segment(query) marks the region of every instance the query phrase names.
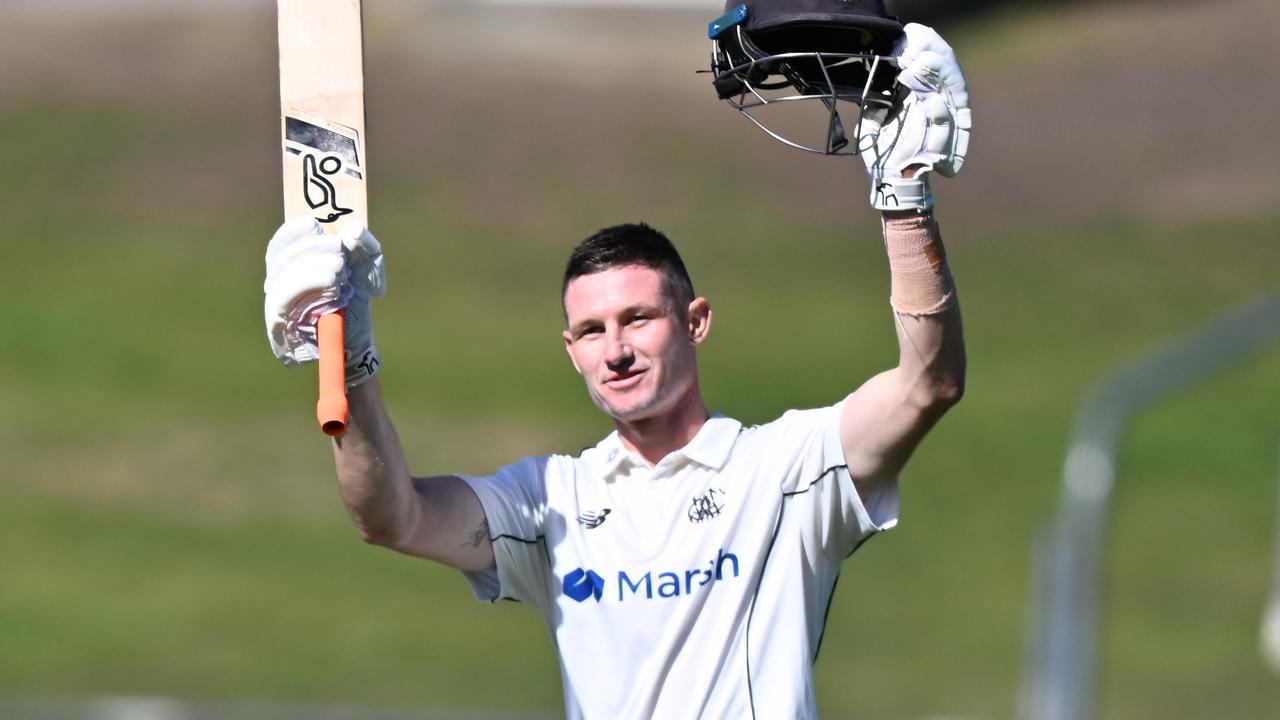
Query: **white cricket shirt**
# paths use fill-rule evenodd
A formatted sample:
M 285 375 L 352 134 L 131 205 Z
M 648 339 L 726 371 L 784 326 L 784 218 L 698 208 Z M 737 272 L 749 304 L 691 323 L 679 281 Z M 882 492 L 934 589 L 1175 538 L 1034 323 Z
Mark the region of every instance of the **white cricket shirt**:
M 486 477 L 464 477 L 483 504 L 493 541 L 496 570 L 466 574 L 481 600 L 513 599 L 538 606 L 551 633 L 560 659 L 567 717 L 572 719 L 677 718 L 755 718 L 762 720 L 817 717 L 812 672 L 831 598 L 843 560 L 873 533 L 896 525 L 899 504 L 896 480 L 872 497 L 859 499 L 847 471 L 838 431 L 840 406 L 789 412 L 774 422 L 746 429 L 733 419 L 713 415 L 688 445 L 651 467 L 624 448 L 615 432 L 577 457 L 555 455 L 525 459 Z

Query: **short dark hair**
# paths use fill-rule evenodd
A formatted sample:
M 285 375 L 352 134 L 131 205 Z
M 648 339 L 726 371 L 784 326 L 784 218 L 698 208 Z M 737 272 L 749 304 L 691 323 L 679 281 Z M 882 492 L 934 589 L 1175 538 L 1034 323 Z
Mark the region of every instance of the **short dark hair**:
M 562 303 L 569 284 L 575 278 L 621 267 L 639 265 L 659 271 L 664 276 L 666 291 L 678 310 L 683 310 L 695 297 L 692 283 L 682 259 L 674 246 L 664 234 L 644 223 L 629 223 L 603 228 L 581 242 L 573 250 L 566 266 L 562 284 Z

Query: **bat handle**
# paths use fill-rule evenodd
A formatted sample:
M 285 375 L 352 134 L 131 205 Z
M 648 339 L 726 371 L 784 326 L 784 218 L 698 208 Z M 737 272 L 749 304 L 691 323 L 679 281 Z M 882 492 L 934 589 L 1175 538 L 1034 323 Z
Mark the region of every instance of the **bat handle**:
M 317 416 L 322 432 L 331 437 L 341 436 L 345 433 L 348 416 L 348 403 L 345 391 L 345 380 L 343 330 L 343 310 L 321 315 L 317 323 L 319 354 L 318 366 L 319 384 L 319 395 L 317 405 Z

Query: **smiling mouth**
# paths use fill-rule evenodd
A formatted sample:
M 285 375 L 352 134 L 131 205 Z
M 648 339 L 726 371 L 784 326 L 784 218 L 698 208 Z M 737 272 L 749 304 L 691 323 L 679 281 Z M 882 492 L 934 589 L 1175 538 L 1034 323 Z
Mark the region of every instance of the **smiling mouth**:
M 644 374 L 645 370 L 638 370 L 615 374 L 606 379 L 603 385 L 615 389 L 626 389 L 638 383 L 638 379 Z

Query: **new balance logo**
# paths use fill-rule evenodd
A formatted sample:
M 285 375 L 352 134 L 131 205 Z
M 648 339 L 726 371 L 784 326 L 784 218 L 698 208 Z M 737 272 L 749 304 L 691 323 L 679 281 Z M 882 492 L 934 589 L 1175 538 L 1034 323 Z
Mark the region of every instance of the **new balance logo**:
M 589 597 L 594 597 L 598 603 L 603 595 L 605 582 L 603 578 L 592 571 L 579 568 L 567 574 L 563 580 L 563 590 L 566 595 L 577 602 L 582 603 Z
M 609 508 L 604 508 L 598 513 L 589 511 L 581 514 L 577 517 L 578 523 L 586 529 L 593 529 L 603 524 L 606 518 L 612 510 Z

